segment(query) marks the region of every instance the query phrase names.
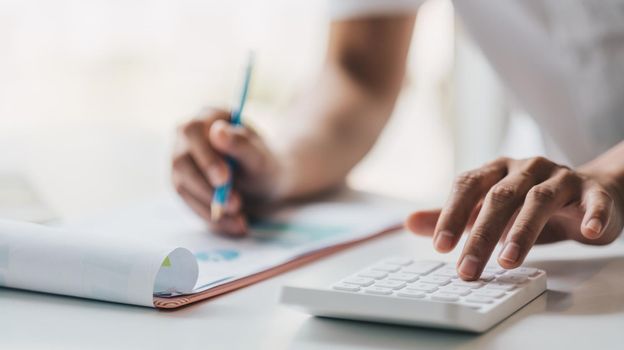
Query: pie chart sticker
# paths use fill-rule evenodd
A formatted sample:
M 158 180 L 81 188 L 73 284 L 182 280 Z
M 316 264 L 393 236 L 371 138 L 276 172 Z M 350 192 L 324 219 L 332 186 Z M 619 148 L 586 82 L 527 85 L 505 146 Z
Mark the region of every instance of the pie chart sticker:
M 177 248 L 164 258 L 162 262 L 154 283 L 153 294 L 182 294 L 192 292 L 198 277 L 198 265 L 194 255 L 188 249 L 182 248 Z

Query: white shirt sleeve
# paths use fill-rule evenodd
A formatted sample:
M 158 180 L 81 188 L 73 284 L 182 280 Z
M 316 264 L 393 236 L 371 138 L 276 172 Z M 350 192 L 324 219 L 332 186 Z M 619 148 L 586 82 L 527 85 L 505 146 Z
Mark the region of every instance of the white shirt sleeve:
M 393 15 L 407 13 L 415 13 L 420 5 L 427 0 L 327 0 L 329 3 L 329 15 L 332 20 L 338 20 L 376 16 L 380 16 Z

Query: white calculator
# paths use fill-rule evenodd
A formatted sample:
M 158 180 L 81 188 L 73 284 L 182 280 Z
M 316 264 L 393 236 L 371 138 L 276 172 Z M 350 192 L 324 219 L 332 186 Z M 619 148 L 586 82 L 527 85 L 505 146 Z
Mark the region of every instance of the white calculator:
M 478 281 L 465 282 L 457 277 L 455 265 L 434 261 L 418 261 L 404 257 L 390 257 L 370 266 L 331 285 L 314 287 L 285 286 L 282 291 L 281 302 L 301 309 L 313 315 L 328 317 L 462 330 L 477 332 L 486 331 L 534 299 L 546 290 L 546 273 L 536 268 L 522 267 L 507 271 L 497 266 L 488 266 Z

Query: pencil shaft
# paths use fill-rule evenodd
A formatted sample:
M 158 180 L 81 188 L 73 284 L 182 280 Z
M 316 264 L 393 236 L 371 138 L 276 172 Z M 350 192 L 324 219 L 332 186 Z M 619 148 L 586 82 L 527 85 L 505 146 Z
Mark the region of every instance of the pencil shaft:
M 225 184 L 216 188 L 213 197 L 211 211 L 212 220 L 218 220 L 222 215 L 224 207 L 228 200 L 232 186 L 233 173 L 236 167 L 236 163 L 233 159 L 228 157 L 227 162 L 229 169 L 230 176 Z M 253 64 L 253 55 L 250 55 L 245 71 L 244 78 L 239 101 L 238 106 L 232 110 L 230 117 L 230 124 L 234 126 L 238 126 L 242 125 L 242 113 L 247 99 Z

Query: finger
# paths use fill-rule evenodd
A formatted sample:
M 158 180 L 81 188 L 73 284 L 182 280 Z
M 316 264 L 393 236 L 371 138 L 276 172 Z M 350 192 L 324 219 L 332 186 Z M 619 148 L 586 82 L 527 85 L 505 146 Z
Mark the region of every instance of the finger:
M 256 169 L 260 167 L 263 161 L 263 153 L 260 151 L 257 136 L 251 131 L 245 127 L 235 126 L 230 125 L 224 121 L 219 120 L 212 125 L 209 132 L 210 143 L 220 152 L 235 158 L 240 165 L 246 169 Z
M 248 227 L 247 222 L 243 215 L 239 214 L 233 215 L 226 215 L 221 218 L 217 221 L 211 224 L 211 229 L 218 233 L 223 234 L 234 237 L 239 237 L 243 236 L 247 233 Z
M 597 186 L 586 191 L 583 200 L 584 205 L 586 209 L 582 222 L 580 230 L 583 236 L 592 240 L 600 238 L 608 225 L 610 216 L 613 209 L 613 200 L 609 194 L 603 189 Z
M 518 210 L 527 194 L 532 187 L 549 176 L 555 164 L 541 158 L 521 162 L 521 166 L 512 166 L 514 172 L 508 175 L 490 189 L 485 197 L 482 208 L 479 213 L 462 253 L 457 273 L 467 278 L 476 278 L 481 272 L 501 238 L 506 232 L 512 218 Z
M 441 209 L 430 210 L 418 211 L 411 214 L 405 221 L 405 227 L 409 230 L 417 234 L 430 236 L 433 235 L 435 227 L 441 212 Z
M 174 157 L 173 163 L 173 171 L 172 180 L 175 187 L 178 192 L 183 187 L 194 195 L 198 199 L 206 205 L 208 205 L 212 202 L 213 189 L 207 181 L 205 177 L 201 175 L 200 171 L 188 153 Z
M 578 199 L 581 191 L 581 179 L 570 170 L 564 169 L 557 172 L 554 176 L 542 183 L 533 187 L 528 193 L 524 204 L 520 210 L 498 257 L 498 261 L 501 266 L 509 269 L 517 267 L 521 264 L 549 220 L 557 210 Z
M 181 188 L 180 194 L 190 208 L 198 215 L 210 224 L 211 229 L 218 233 L 226 234 L 232 236 L 241 236 L 246 234 L 248 228 L 246 220 L 242 214 L 226 215 L 216 222 L 211 222 L 211 218 L 210 207 L 206 205 L 196 198 L 188 191 L 184 188 Z
M 178 192 L 183 199 L 190 208 L 206 222 L 209 223 L 211 220 L 211 216 L 210 207 L 202 202 L 198 199 L 194 197 L 192 193 L 182 186 L 178 191 Z
M 215 187 L 222 185 L 227 181 L 229 174 L 229 170 L 224 160 L 211 146 L 207 138 L 207 130 L 205 130 L 206 125 L 210 125 L 203 121 L 192 121 L 181 128 L 188 145 L 188 150 L 201 172 L 208 180 L 211 185 Z
M 409 230 L 419 235 L 432 236 L 437 222 L 441 213 L 441 209 L 435 209 L 431 210 L 427 210 L 415 212 L 408 217 L 405 222 L 405 227 Z M 480 211 L 482 206 L 482 202 L 479 202 L 472 212 L 468 221 L 466 228 L 469 229 L 473 226 L 477 216 Z
M 435 248 L 441 252 L 447 252 L 453 249 L 465 229 L 472 212 L 486 192 L 496 183 L 507 174 L 507 159 L 502 158 L 490 164 L 479 169 L 465 173 L 459 176 L 456 181 L 453 190 L 445 207 L 443 208 L 436 226 L 433 240 Z
M 236 214 L 240 212 L 242 207 L 242 200 L 240 195 L 238 192 L 232 191 L 229 196 L 226 204 L 224 209 L 225 213 L 231 215 Z

